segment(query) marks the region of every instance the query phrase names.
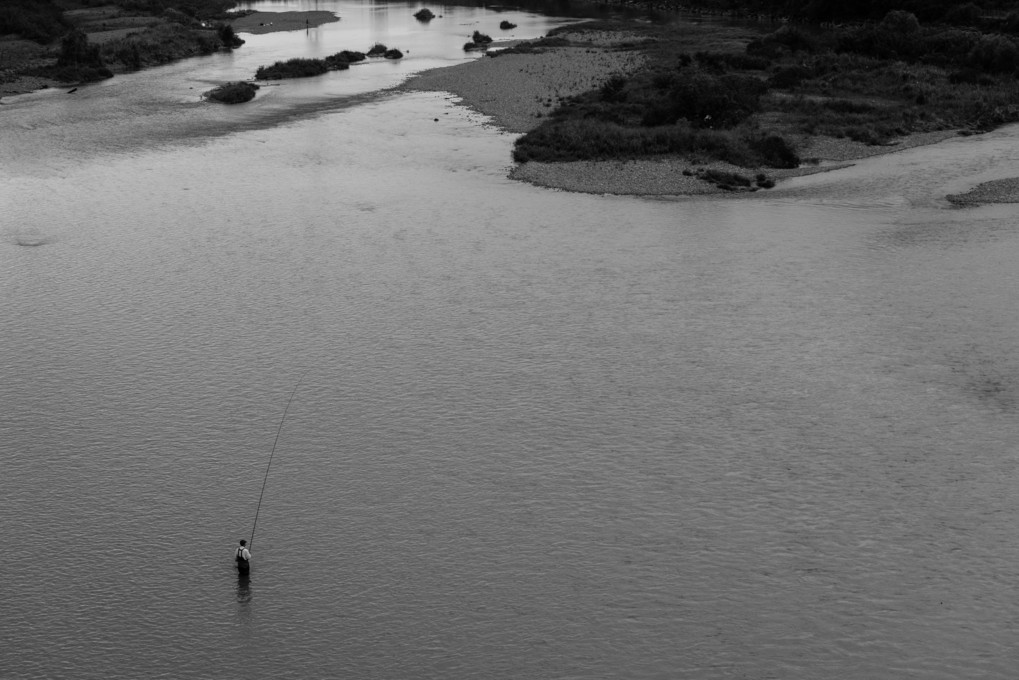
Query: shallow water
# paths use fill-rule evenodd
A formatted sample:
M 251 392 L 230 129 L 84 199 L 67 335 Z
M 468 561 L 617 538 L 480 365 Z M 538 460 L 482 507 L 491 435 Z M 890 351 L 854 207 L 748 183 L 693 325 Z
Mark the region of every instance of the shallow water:
M 0 495 L 4 537 L 0 677 L 752 678 L 1011 677 L 1018 608 L 1010 595 L 1017 557 L 1017 260 L 1016 206 L 953 209 L 941 196 L 1014 171 L 1019 130 L 1013 128 L 861 162 L 849 170 L 797 179 L 754 199 L 639 199 L 552 192 L 505 179 L 512 140 L 440 94 L 390 92 L 407 73 L 453 57 L 412 52 L 421 63 L 371 64 L 324 80 L 266 88 L 250 107 L 213 107 L 197 100 L 204 86 L 309 46 L 308 34 L 248 36 L 242 50 L 123 77 L 69 96 L 56 91 L 6 99 L 0 120 L 0 189 L 2 193 Z M 239 584 L 230 561 L 237 538 L 249 537 L 268 457 L 289 395 L 303 374 L 276 448 L 255 535 L 252 580 Z M 363 10 L 380 39 L 390 36 L 376 13 L 339 3 L 344 31 Z M 500 13 L 544 33 L 540 17 Z M 390 5 L 389 17 L 412 13 L 414 5 Z M 338 36 L 324 51 L 358 47 Z

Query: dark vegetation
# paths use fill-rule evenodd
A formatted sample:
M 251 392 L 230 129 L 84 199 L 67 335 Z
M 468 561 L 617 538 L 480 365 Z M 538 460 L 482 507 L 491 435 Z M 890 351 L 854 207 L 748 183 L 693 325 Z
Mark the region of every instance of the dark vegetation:
M 889 12 L 900 11 L 912 14 L 923 24 L 938 24 L 977 29 L 986 32 L 1007 32 L 1016 33 L 1019 28 L 1019 10 L 1013 0 L 978 0 L 962 2 L 958 0 L 859 0 L 851 2 L 842 0 L 666 0 L 656 5 L 663 8 L 706 10 L 713 13 L 737 16 L 755 16 L 778 20 L 819 25 L 838 23 L 864 23 L 881 21 Z
M 210 91 L 207 96 L 210 100 L 228 104 L 234 104 L 247 102 L 254 98 L 259 87 L 257 84 L 242 81 L 226 83 Z
M 39 43 L 48 43 L 66 34 L 71 28 L 70 23 L 64 19 L 63 9 L 54 3 L 36 0 L 4 0 L 0 5 L 0 35 L 14 34 Z
M 517 25 L 508 21 L 505 20 L 501 21 L 499 26 L 501 30 L 509 30 L 513 29 L 517 27 Z
M 48 76 L 64 82 L 93 82 L 112 77 L 112 73 L 105 65 L 101 56 L 99 47 L 89 44 L 87 36 L 79 30 L 73 30 L 62 38 L 60 51 L 56 64 L 49 69 Z
M 420 21 L 427 22 L 434 18 L 435 14 L 431 10 L 427 8 L 423 8 L 416 12 L 413 16 Z
M 257 69 L 255 76 L 256 80 L 274 80 L 317 76 L 330 71 L 349 69 L 351 63 L 365 60 L 366 56 L 364 53 L 345 50 L 322 59 L 295 58 L 285 61 L 279 61 L 269 66 L 262 66 Z
M 169 17 L 180 17 L 196 23 L 222 21 L 228 17 L 228 12 L 236 3 L 232 0 L 1 0 L 0 5 L 0 35 L 15 35 L 41 43 L 49 43 L 66 35 L 73 27 L 72 22 L 67 19 L 64 12 L 92 8 L 115 7 L 124 15 L 145 16 L 156 18 Z
M 494 40 L 491 37 L 476 30 L 475 30 L 470 41 L 469 41 L 464 44 L 464 50 L 467 51 L 482 49 L 487 49 L 488 45 Z
M 1004 4 L 992 11 L 929 1 L 916 13 L 893 7 L 873 20 L 878 3 L 829 3 L 819 0 L 812 3 L 784 3 L 802 22 L 762 23 L 759 31 L 738 41 L 715 39 L 714 49 L 691 49 L 691 29 L 680 34 L 666 28 L 640 27 L 652 41 L 641 47 L 649 59 L 643 69 L 630 75 L 608 74 L 597 89 L 559 102 L 560 106 L 535 129 L 516 141 L 515 160 L 559 161 L 648 157 L 663 154 L 678 154 L 699 162 L 717 159 L 745 167 L 793 168 L 800 164 L 797 143 L 808 135 L 827 135 L 869 144 L 888 144 L 909 133 L 956 129 L 980 131 L 1019 120 L 1019 43 L 1019 17 L 1004 12 Z M 534 51 L 568 43 L 558 34 L 585 28 L 573 26 L 552 31 L 546 39 L 508 49 L 502 53 Z M 776 9 L 776 3 L 740 2 L 742 12 Z M 825 21 L 861 21 L 842 25 L 820 24 L 821 10 Z M 586 27 L 594 30 L 612 27 L 594 22 Z M 721 9 L 722 3 L 691 3 Z
M 398 49 L 394 48 L 390 48 L 381 43 L 375 43 L 369 50 L 367 53 L 367 57 L 383 57 L 389 59 L 399 59 L 403 57 L 403 53 Z

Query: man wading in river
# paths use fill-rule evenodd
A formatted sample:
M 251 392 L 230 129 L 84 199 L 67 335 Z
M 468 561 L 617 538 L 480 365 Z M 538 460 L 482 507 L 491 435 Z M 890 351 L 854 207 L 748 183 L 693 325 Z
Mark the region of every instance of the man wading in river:
M 246 547 L 247 541 L 243 539 L 241 539 L 235 554 L 235 559 L 239 573 L 243 575 L 249 573 L 251 555 Z

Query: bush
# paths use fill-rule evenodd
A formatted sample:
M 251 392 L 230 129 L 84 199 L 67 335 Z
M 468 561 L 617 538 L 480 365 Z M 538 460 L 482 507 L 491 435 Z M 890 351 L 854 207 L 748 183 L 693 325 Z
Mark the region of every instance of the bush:
M 726 128 L 734 126 L 758 110 L 760 97 L 766 90 L 766 86 L 754 77 L 731 75 L 715 77 L 696 70 L 688 70 L 680 73 L 667 98 L 669 107 L 676 120 L 685 119 L 696 127 L 709 127 Z
M 991 73 L 1013 73 L 1019 65 L 1019 52 L 1014 41 L 1007 37 L 999 35 L 982 36 L 977 44 L 970 53 L 969 58 L 971 65 Z
M 57 67 L 76 67 L 80 66 L 87 67 L 103 67 L 104 65 L 98 45 L 90 45 L 87 35 L 82 31 L 74 29 L 62 39 L 60 52 L 57 61 Z
M 344 70 L 349 68 L 349 64 L 365 60 L 366 56 L 364 53 L 344 50 L 340 52 L 325 58 L 324 61 L 328 68 L 336 70 Z
M 879 24 L 879 28 L 883 30 L 906 35 L 917 35 L 920 31 L 920 23 L 914 14 L 905 11 L 897 10 L 889 11 Z
M 386 51 L 383 56 L 387 59 L 400 59 L 405 55 L 399 50 L 395 48 Z
M 761 136 L 754 136 L 747 139 L 747 146 L 757 157 L 756 165 L 775 168 L 797 168 L 800 164 L 800 158 L 791 144 L 784 138 L 776 134 L 768 134 Z
M 430 9 L 426 8 L 423 8 L 417 12 L 413 15 L 417 20 L 425 22 L 429 21 L 435 17 L 434 13 Z
M 233 49 L 241 46 L 246 42 L 238 36 L 237 36 L 232 26 L 228 24 L 221 24 L 223 23 L 217 25 L 216 30 L 218 37 L 226 48 Z
M 601 85 L 599 92 L 602 100 L 608 102 L 621 102 L 626 100 L 626 94 L 624 89 L 628 81 L 623 75 L 615 74 L 610 77 L 606 82 Z
M 270 66 L 261 66 L 256 70 L 255 78 L 259 80 L 272 80 L 307 77 L 321 75 L 329 70 L 324 60 L 304 58 L 294 58 L 284 62 L 276 62 Z
M 367 51 L 367 56 L 370 57 L 383 56 L 388 50 L 385 44 L 380 43 L 376 43 Z
M 504 20 L 500 22 L 499 28 L 503 30 L 509 30 L 513 29 L 517 27 L 517 25 L 508 21 Z
M 249 101 L 254 98 L 257 90 L 261 88 L 256 84 L 241 81 L 226 83 L 210 91 L 207 96 L 210 100 L 222 103 L 229 104 L 243 103 Z
M 142 32 L 131 34 L 124 38 L 105 42 L 101 45 L 101 55 L 107 63 L 119 63 L 135 69 L 150 65 L 167 63 L 181 58 L 214 53 L 222 47 L 222 42 L 216 32 L 207 30 L 194 30 L 178 24 L 161 24 Z

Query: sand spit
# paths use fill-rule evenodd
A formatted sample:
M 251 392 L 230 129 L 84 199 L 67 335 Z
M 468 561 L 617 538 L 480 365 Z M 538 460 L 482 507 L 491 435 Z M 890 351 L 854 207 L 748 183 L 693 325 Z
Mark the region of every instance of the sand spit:
M 1019 177 L 1013 177 L 984 182 L 964 193 L 946 195 L 947 201 L 960 206 L 971 206 L 992 203 L 1019 203 Z

